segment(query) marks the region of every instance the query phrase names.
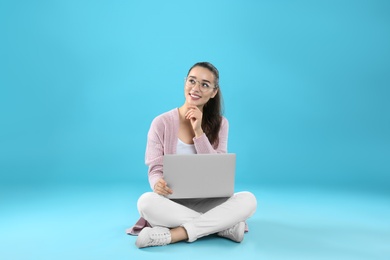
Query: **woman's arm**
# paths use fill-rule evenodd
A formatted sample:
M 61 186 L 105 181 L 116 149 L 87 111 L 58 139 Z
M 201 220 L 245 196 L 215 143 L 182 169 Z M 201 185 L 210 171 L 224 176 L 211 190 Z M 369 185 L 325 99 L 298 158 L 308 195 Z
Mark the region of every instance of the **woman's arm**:
M 229 125 L 227 119 L 224 117 L 222 117 L 221 127 L 219 133 L 219 141 L 217 146 L 213 147 L 210 143 L 207 137 L 204 133 L 199 137 L 193 139 L 195 147 L 196 150 L 198 154 L 213 153 L 227 153 L 228 131 Z
M 161 118 L 156 118 L 152 123 L 148 133 L 147 145 L 146 150 L 145 158 L 145 162 L 148 167 L 148 177 L 151 189 L 155 191 L 155 185 L 159 180 L 163 178 L 163 167 L 164 145 L 163 141 L 164 135 L 164 124 L 161 120 Z M 228 122 L 226 118 L 222 117 L 221 127 L 219 133 L 219 141 L 217 146 L 213 147 L 207 137 L 204 133 L 200 136 L 193 139 L 196 150 L 198 154 L 213 153 L 227 153 L 228 131 L 229 126 Z
M 160 124 L 156 118 L 152 123 L 148 133 L 146 150 L 145 157 L 145 163 L 148 167 L 148 177 L 151 188 L 153 191 L 155 185 L 159 179 L 163 178 L 163 158 L 164 152 L 163 139 L 163 134 L 160 130 Z

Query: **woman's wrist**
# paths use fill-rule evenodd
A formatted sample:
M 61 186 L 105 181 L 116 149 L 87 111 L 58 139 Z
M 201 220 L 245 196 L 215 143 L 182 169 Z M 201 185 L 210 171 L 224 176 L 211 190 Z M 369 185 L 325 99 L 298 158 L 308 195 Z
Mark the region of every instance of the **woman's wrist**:
M 200 130 L 195 131 L 195 138 L 197 138 L 201 137 L 204 133 L 202 129 L 198 129 Z

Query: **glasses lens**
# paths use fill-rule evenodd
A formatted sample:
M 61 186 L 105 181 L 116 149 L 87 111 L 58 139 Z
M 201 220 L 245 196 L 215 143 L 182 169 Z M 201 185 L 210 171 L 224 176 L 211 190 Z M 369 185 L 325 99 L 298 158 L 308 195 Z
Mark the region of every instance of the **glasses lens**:
M 210 84 L 200 82 L 194 79 L 190 78 L 186 78 L 185 84 L 186 82 L 186 87 L 190 88 L 194 88 L 197 84 L 198 82 L 199 84 L 199 89 L 201 92 L 205 92 L 213 88 L 209 85 Z

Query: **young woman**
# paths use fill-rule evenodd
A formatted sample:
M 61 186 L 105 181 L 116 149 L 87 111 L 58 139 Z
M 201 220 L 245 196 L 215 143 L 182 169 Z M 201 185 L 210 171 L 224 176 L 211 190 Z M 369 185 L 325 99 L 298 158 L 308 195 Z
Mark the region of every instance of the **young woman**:
M 138 200 L 138 208 L 141 218 L 137 223 L 128 233 L 138 235 L 136 246 L 140 248 L 152 246 L 160 246 L 181 241 L 192 242 L 201 237 L 216 233 L 220 236 L 238 242 L 242 242 L 246 228 L 245 220 L 255 213 L 257 204 L 255 196 L 249 192 L 243 192 L 235 193 L 231 198 L 218 198 L 174 200 L 165 196 L 173 192 L 164 180 L 163 169 L 163 154 L 185 153 L 189 154 L 212 153 L 227 153 L 228 123 L 226 118 L 221 115 L 221 91 L 219 87 L 219 72 L 213 65 L 207 62 L 200 62 L 191 67 L 185 79 L 184 93 L 185 101 L 182 106 L 162 114 L 154 119 L 149 130 L 146 153 L 146 163 L 149 168 L 148 174 L 149 182 L 153 192 L 144 193 Z

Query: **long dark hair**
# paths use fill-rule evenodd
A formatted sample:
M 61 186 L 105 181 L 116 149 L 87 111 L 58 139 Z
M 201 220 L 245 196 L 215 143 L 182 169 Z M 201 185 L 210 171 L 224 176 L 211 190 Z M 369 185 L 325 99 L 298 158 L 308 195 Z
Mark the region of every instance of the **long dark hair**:
M 218 88 L 218 91 L 214 98 L 210 98 L 208 102 L 204 105 L 203 110 L 202 124 L 202 128 L 204 132 L 208 138 L 210 142 L 214 147 L 218 147 L 219 140 L 218 136 L 221 125 L 222 119 L 222 102 L 223 104 L 222 94 L 219 85 L 219 73 L 216 67 L 211 64 L 212 63 L 206 62 L 198 62 L 191 67 L 188 72 L 187 77 L 191 70 L 195 67 L 202 67 L 207 69 L 212 72 L 214 76 L 214 80 L 215 88 Z

